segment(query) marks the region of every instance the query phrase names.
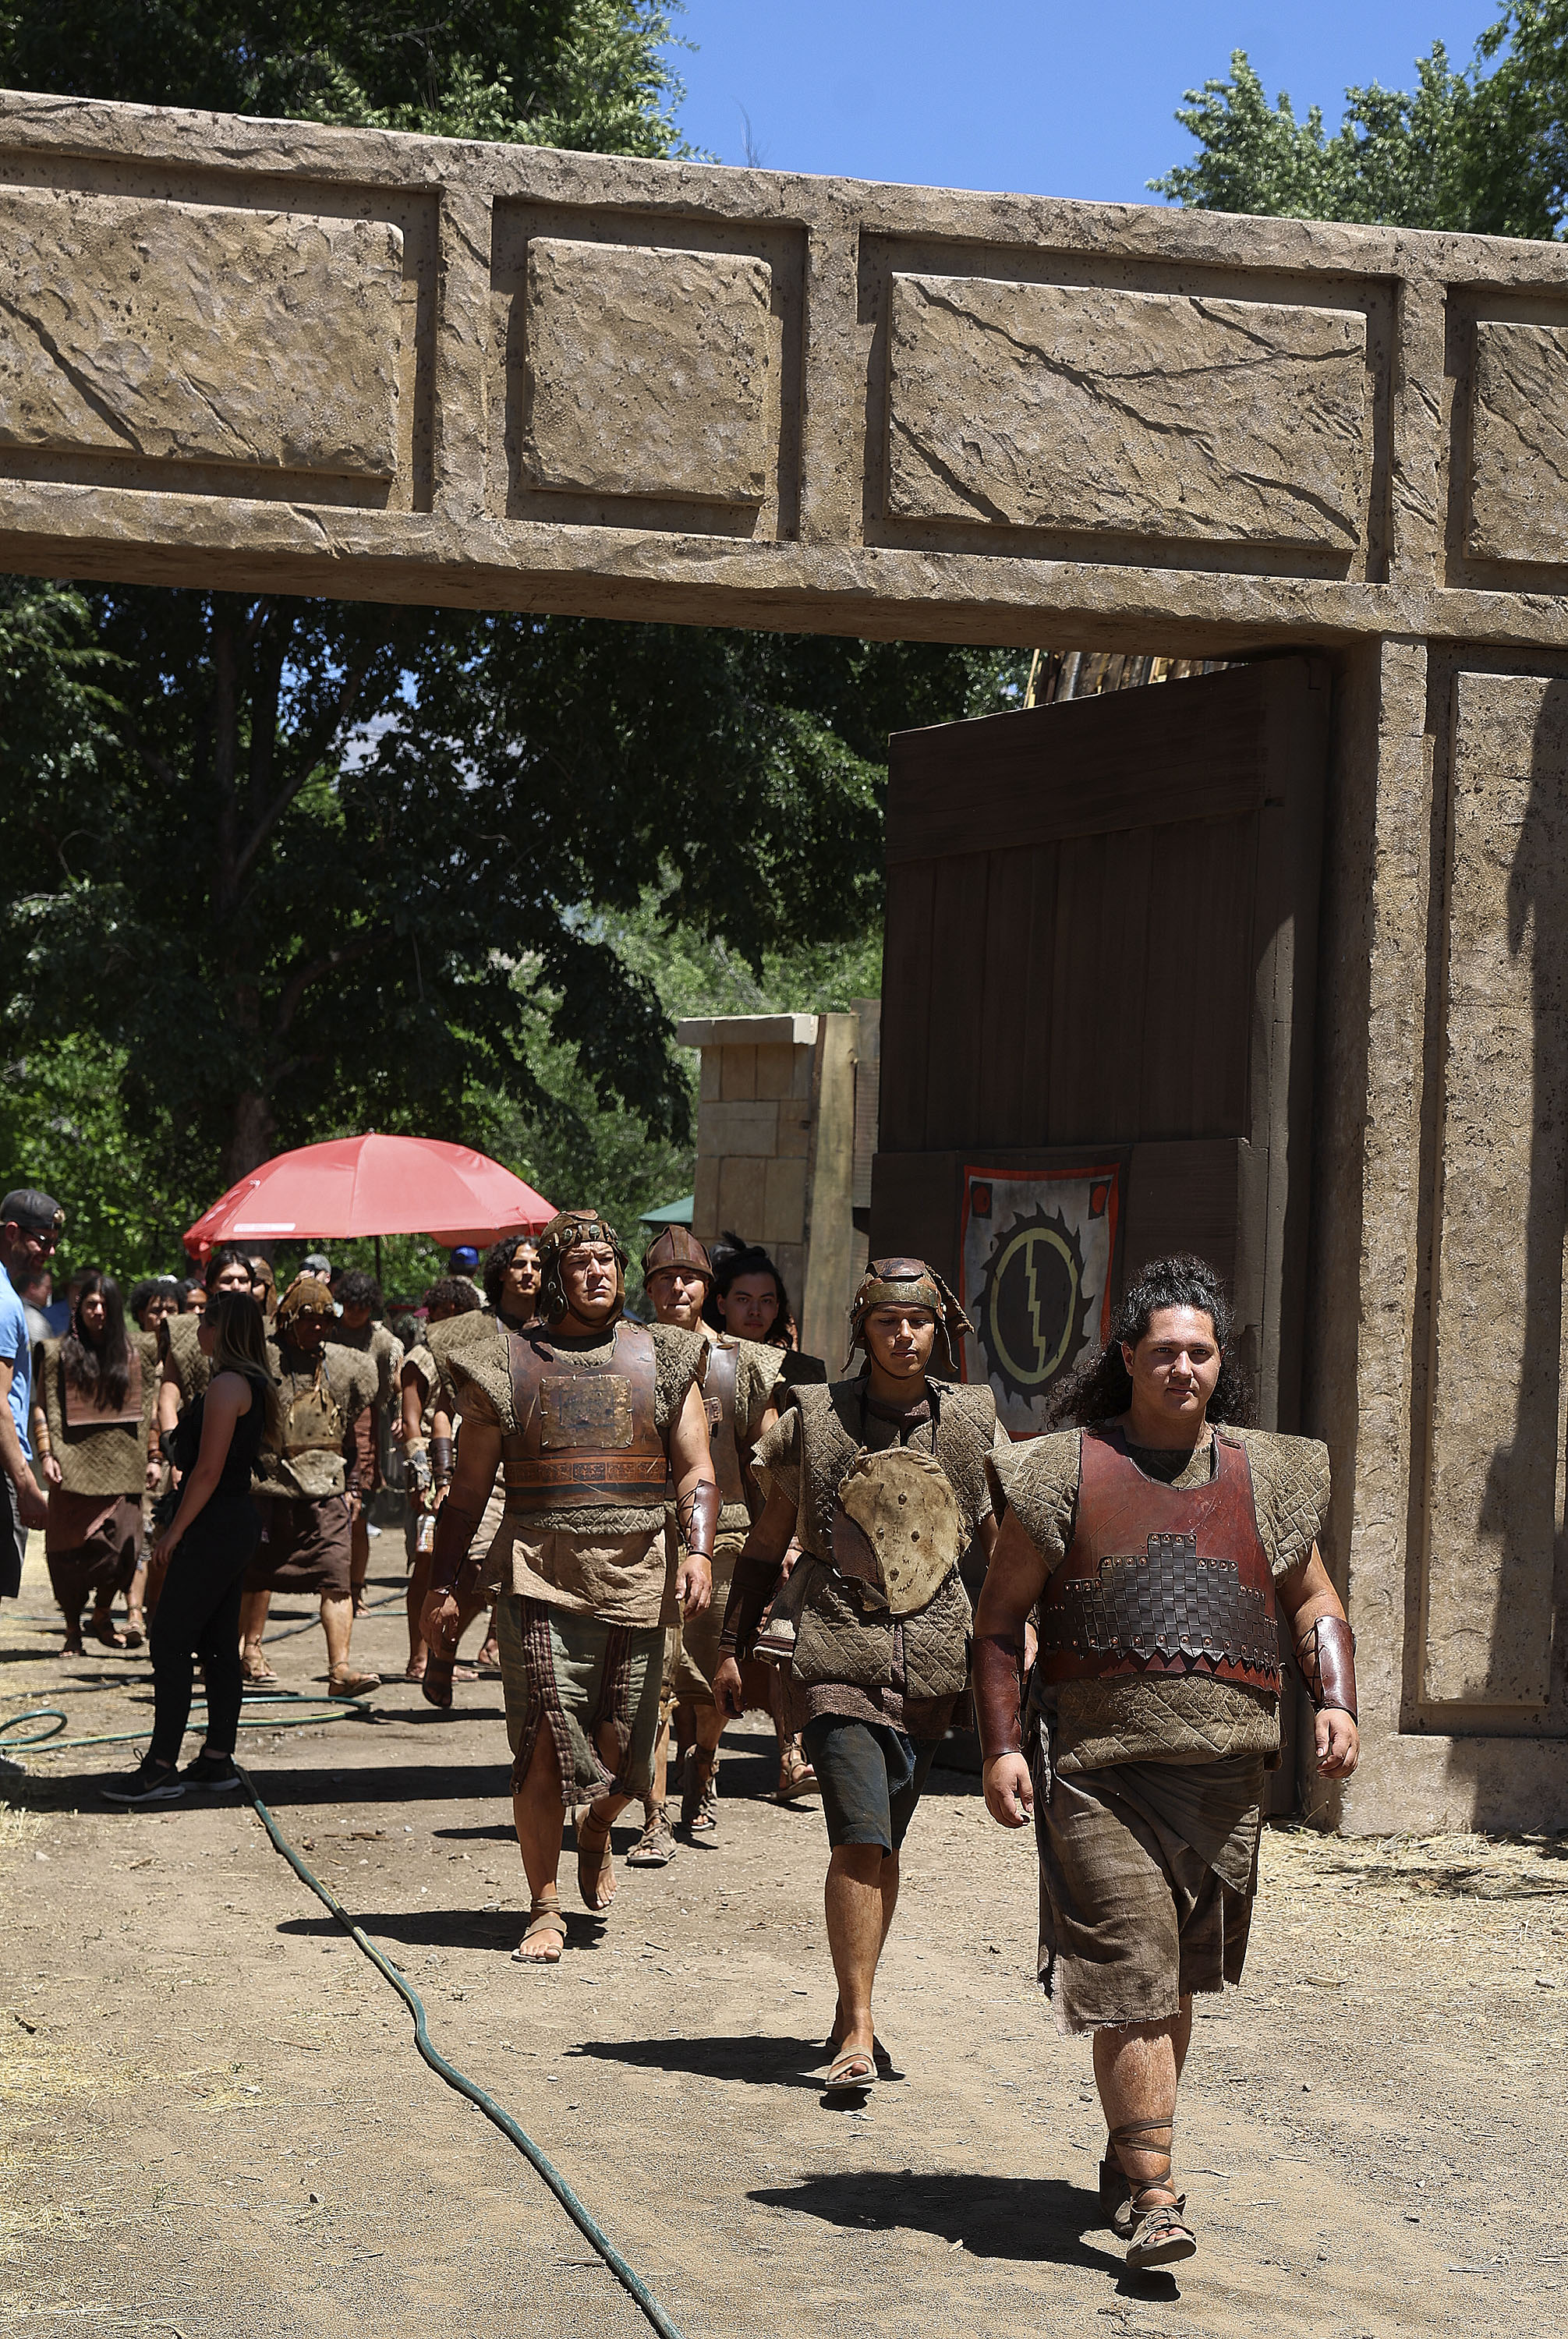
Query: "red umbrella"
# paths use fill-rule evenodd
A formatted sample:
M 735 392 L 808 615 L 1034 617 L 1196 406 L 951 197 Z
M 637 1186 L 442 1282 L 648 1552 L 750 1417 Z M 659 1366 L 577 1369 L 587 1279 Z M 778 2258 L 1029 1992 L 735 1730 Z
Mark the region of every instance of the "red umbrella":
M 186 1230 L 184 1247 L 192 1258 L 204 1259 L 220 1242 L 303 1238 L 322 1239 L 422 1233 L 443 1247 L 488 1244 L 505 1233 L 541 1231 L 555 1214 L 554 1206 L 503 1166 L 468 1148 L 431 1140 L 374 1133 L 330 1140 L 282 1154 L 237 1182 Z

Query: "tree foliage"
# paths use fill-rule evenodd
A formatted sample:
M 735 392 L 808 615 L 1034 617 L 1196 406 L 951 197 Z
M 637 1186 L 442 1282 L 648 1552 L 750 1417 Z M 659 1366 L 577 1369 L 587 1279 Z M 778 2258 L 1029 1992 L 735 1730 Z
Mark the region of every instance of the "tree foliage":
M 825 946 L 864 932 L 880 893 L 882 772 L 887 730 L 963 712 L 976 666 L 971 653 L 126 587 L 78 592 L 13 581 L 0 589 L 0 851 L 13 881 L 0 921 L 0 980 L 15 1053 L 51 1127 L 83 1126 L 84 1084 L 112 1082 L 135 1148 L 155 1148 L 159 1188 L 198 1202 L 278 1147 L 357 1125 L 468 1135 L 475 1098 L 500 1097 L 535 1150 L 579 1160 L 606 1115 L 632 1107 L 642 1147 L 685 1147 L 691 1094 L 654 978 L 617 944 L 616 925 L 656 901 L 658 920 L 753 968 L 806 932 Z M 0 0 L 0 66 L 10 84 L 71 94 L 658 155 L 676 151 L 669 6 L 643 0 Z
M 683 92 L 666 54 L 680 0 L 0 0 L 0 73 L 8 87 L 436 134 L 657 156 L 679 151 L 674 115 Z
M 1245 51 L 1232 53 L 1230 75 L 1189 91 L 1176 118 L 1198 143 L 1197 158 L 1149 183 L 1153 190 L 1188 206 L 1231 212 L 1340 220 L 1547 239 L 1559 235 L 1568 204 L 1568 0 L 1518 0 L 1481 35 L 1469 65 L 1455 71 L 1442 42 L 1416 62 L 1414 89 L 1391 91 L 1376 83 L 1349 88 L 1341 126 L 1329 134 L 1317 107 L 1298 121 L 1287 94 L 1272 105 Z

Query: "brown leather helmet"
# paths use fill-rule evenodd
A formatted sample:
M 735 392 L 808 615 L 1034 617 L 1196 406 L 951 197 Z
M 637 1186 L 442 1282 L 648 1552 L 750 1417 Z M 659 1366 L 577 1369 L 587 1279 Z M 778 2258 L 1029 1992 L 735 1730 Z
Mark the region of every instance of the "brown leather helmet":
M 540 1268 L 539 1317 L 547 1324 L 558 1323 L 567 1311 L 567 1302 L 559 1274 L 564 1256 L 580 1246 L 602 1242 L 611 1247 L 616 1264 L 616 1304 L 609 1321 L 617 1319 L 624 1305 L 625 1269 L 628 1253 L 614 1229 L 595 1209 L 559 1211 L 537 1239 Z
M 962 1338 L 973 1328 L 944 1279 L 925 1260 L 896 1256 L 870 1263 L 851 1304 L 849 1356 L 845 1358 L 847 1370 L 856 1347 L 863 1345 L 863 1322 L 871 1310 L 878 1306 L 892 1305 L 927 1309 L 936 1319 L 941 1347 L 946 1350 L 947 1372 L 955 1378 L 961 1375 Z
M 654 1274 L 674 1268 L 684 1268 L 695 1272 L 711 1286 L 714 1278 L 714 1269 L 707 1249 L 683 1227 L 669 1224 L 661 1229 L 643 1254 L 641 1268 L 645 1285 Z
M 276 1315 L 279 1324 L 285 1326 L 299 1315 L 310 1312 L 330 1322 L 335 1318 L 335 1306 L 330 1288 L 316 1276 L 302 1274 L 294 1280 L 278 1301 Z

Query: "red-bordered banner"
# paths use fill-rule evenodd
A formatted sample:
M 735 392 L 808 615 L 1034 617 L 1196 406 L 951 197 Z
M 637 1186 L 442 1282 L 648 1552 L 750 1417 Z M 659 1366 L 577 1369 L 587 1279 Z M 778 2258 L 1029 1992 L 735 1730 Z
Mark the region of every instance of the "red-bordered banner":
M 960 1298 L 975 1331 L 964 1340 L 964 1378 L 974 1385 L 989 1382 L 997 1398 L 999 1416 L 1014 1437 L 1041 1430 L 1047 1401 L 1057 1382 L 1104 1343 L 1109 1332 L 1112 1271 L 1120 1205 L 1120 1165 L 1115 1162 L 1034 1171 L 964 1168 L 960 1250 Z

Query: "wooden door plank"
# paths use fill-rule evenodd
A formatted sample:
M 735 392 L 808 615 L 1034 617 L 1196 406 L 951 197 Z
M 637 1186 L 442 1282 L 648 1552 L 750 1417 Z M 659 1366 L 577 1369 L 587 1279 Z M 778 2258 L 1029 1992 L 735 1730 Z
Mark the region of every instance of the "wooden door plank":
M 1026 1050 L 1022 1044 L 1030 1000 L 1036 873 L 1033 854 L 1020 852 L 987 855 L 987 891 L 983 936 L 982 991 L 979 1058 L 979 1093 L 983 1101 L 981 1127 L 987 1140 L 1011 1146 L 1029 1143 Z
M 924 1147 L 929 1150 L 973 1142 L 980 1130 L 982 992 L 987 903 L 987 856 L 966 854 L 936 863 L 932 905 Z
M 1013 850 L 1057 839 L 1144 827 L 1180 818 L 1226 818 L 1257 808 L 1262 797 L 1269 668 L 1259 666 L 893 736 L 891 742 L 887 859 L 892 863 L 980 851 Z
M 927 1074 L 930 1053 L 930 994 L 934 865 L 928 862 L 889 870 L 883 955 L 880 1142 L 891 1152 L 919 1151 L 924 1145 Z

